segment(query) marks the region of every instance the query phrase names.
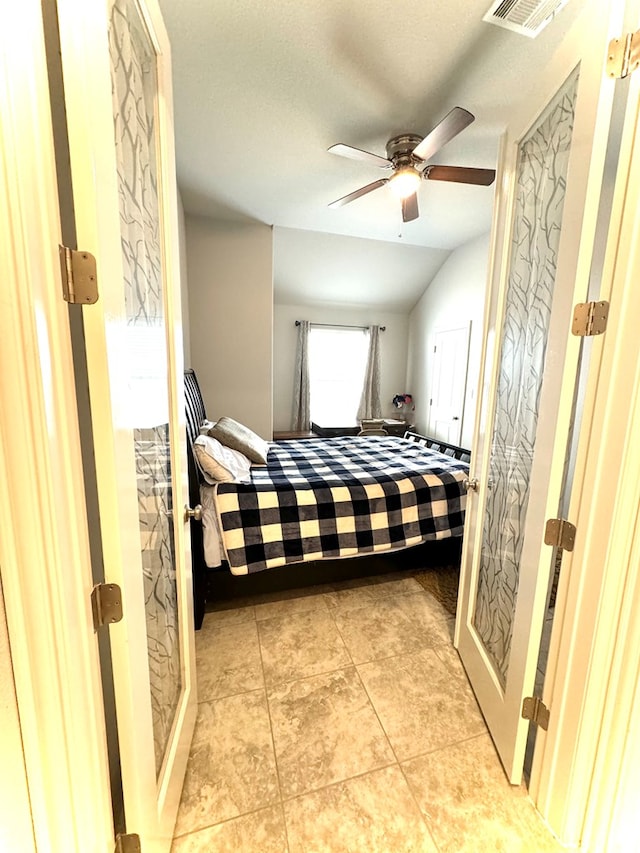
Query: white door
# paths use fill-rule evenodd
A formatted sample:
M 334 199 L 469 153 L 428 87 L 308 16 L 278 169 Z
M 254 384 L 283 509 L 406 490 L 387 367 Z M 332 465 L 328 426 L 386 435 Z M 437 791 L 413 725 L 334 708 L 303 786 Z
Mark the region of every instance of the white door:
M 127 834 L 139 834 L 143 851 L 169 851 L 195 719 L 196 702 L 192 587 L 188 530 L 183 519 L 187 493 L 185 430 L 182 371 L 176 184 L 174 166 L 170 60 L 166 33 L 154 0 L 110 0 L 88 3 L 57 0 L 78 247 L 96 256 L 99 300 L 83 310 L 105 579 L 121 586 L 125 618 L 109 627 Z
M 464 411 L 471 323 L 462 327 L 436 331 L 434 335 L 434 347 L 428 430 L 427 435 L 452 444 L 460 445 Z
M 545 520 L 557 516 L 561 502 L 581 339 L 570 334 L 573 304 L 587 300 L 609 125 L 615 83 L 605 75 L 608 40 L 622 31 L 621 4 L 589 2 L 555 59 L 541 72 L 533 93 L 513 117 L 504 140 L 492 263 L 492 293 L 488 295 L 484 350 L 483 398 L 476 420 L 472 475 L 478 480 L 478 491 L 469 495 L 455 641 L 510 781 L 520 782 L 529 723 L 521 717 L 522 700 L 532 692 L 554 549 L 543 544 Z
M 90 601 L 91 571 L 69 324 L 69 308 L 62 298 L 58 252 L 60 226 L 41 0 L 24 0 L 12 7 L 0 32 L 0 228 L 2 235 L 0 262 L 0 573 L 8 639 L 0 652 L 3 660 L 0 682 L 0 748 L 2 772 L 0 818 L 0 849 L 5 853 L 64 850 L 70 853 L 113 853 L 114 844 L 97 642 L 93 630 Z M 14 685 L 18 717 L 6 714 L 11 710 Z

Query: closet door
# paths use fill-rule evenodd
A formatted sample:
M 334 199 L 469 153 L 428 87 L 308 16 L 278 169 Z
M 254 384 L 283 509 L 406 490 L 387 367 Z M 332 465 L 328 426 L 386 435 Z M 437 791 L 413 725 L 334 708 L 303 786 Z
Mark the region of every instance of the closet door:
M 609 39 L 622 33 L 621 3 L 613 14 L 603 3 L 589 2 L 555 59 L 539 73 L 531 94 L 509 124 L 503 143 L 485 327 L 483 397 L 477 416 L 472 475 L 478 488 L 468 493 L 467 518 L 455 642 L 510 781 L 517 784 L 521 779 L 529 722 L 520 716 L 524 698 L 532 695 L 543 620 L 556 551 L 544 542 L 546 520 L 558 517 L 566 478 L 579 360 L 586 355 L 584 340 L 571 334 L 574 305 L 589 299 L 593 252 L 615 83 L 605 71 Z
M 434 333 L 433 365 L 427 434 L 450 444 L 460 445 L 461 441 L 467 380 L 469 347 L 470 343 L 471 322 L 462 327 L 440 330 Z
M 105 580 L 120 586 L 124 616 L 108 628 L 111 652 L 125 821 L 116 814 L 116 825 L 141 839 L 142 850 L 164 852 L 170 848 L 195 719 L 196 699 L 192 587 L 189 541 L 184 508 L 187 502 L 186 457 L 176 191 L 173 140 L 169 44 L 155 0 L 112 0 L 79 4 L 69 0 L 57 0 L 78 247 L 96 256 L 98 300 L 82 307 Z

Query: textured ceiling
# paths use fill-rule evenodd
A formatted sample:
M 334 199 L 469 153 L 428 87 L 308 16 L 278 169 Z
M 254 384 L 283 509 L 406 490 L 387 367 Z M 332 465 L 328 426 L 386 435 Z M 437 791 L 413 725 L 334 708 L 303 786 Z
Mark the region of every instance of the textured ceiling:
M 340 142 L 382 154 L 390 136 L 409 131 L 424 135 L 456 104 L 473 112 L 477 120 L 437 154 L 431 162 L 494 168 L 499 137 L 513 105 L 535 85 L 535 70 L 545 64 L 579 10 L 581 0 L 572 0 L 535 41 L 485 23 L 480 19 L 490 4 L 476 0 L 403 0 L 171 0 L 159 0 L 172 45 L 178 179 L 186 212 L 218 218 L 248 219 L 272 225 L 451 250 L 490 228 L 493 189 L 423 181 L 419 193 L 421 216 L 416 222 L 402 224 L 399 203 L 386 186 L 340 209 L 327 209 L 327 203 L 385 174 L 376 167 L 327 153 L 328 146 Z

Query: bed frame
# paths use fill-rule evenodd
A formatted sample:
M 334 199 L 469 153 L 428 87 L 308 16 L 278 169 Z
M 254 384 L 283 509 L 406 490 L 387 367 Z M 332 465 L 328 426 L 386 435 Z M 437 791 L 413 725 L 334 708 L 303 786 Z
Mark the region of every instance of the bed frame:
M 279 573 L 285 577 L 288 567 L 284 566 L 280 569 L 239 578 L 233 578 L 225 563 L 220 569 L 212 569 L 205 563 L 201 521 L 191 518 L 190 523 L 194 596 L 194 616 L 196 629 L 200 628 L 204 618 L 206 600 L 213 598 L 208 593 L 209 580 L 213 576 L 232 578 L 232 583 L 243 585 L 242 589 L 248 592 L 247 584 L 259 575 Z M 200 502 L 200 492 L 201 476 L 193 452 L 193 444 L 199 433 L 201 424 L 207 416 L 196 374 L 191 368 L 184 371 L 188 470 L 189 496 L 190 507 L 196 507 Z M 412 432 L 406 432 L 404 436 L 425 446 L 466 462 L 470 461 L 471 454 L 469 450 Z M 349 558 L 346 563 L 366 559 L 361 557 Z M 451 540 L 444 540 L 444 547 L 451 546 Z M 271 579 L 267 579 L 272 587 L 278 586 Z M 287 587 L 286 583 L 278 585 L 282 588 Z M 431 547 L 440 543 L 428 543 Z
M 464 448 L 435 439 L 424 436 L 414 432 L 408 431 L 404 433 L 404 437 L 412 440 L 424 446 L 465 462 L 470 463 L 471 455 L 471 451 Z
M 200 475 L 193 451 L 193 444 L 199 433 L 200 427 L 206 416 L 204 404 L 195 372 L 190 368 L 184 371 L 187 449 L 189 505 L 194 508 L 200 504 Z M 192 558 L 192 568 L 194 599 L 194 618 L 196 630 L 200 629 L 204 618 L 208 568 L 205 563 L 203 538 L 201 521 L 191 517 L 190 522 L 190 531 Z

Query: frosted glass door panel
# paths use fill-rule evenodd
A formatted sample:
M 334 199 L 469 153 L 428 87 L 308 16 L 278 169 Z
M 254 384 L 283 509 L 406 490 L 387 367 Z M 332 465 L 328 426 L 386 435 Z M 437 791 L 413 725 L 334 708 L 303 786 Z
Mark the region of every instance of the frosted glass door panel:
M 110 37 L 116 152 L 117 159 L 126 316 L 122 344 L 128 367 L 129 413 L 136 464 L 141 551 L 144 582 L 148 656 L 157 776 L 160 772 L 182 689 L 173 521 L 173 498 L 170 445 L 168 374 L 168 348 L 165 319 L 157 156 L 158 148 L 156 55 L 135 0 L 115 0 L 111 9 Z
M 487 485 L 488 490 L 473 622 L 503 688 L 507 677 L 522 548 L 529 497 L 529 485 L 536 440 L 538 413 L 555 282 L 567 173 L 573 126 L 578 77 L 577 71 L 566 82 L 519 146 L 514 220 L 500 355 L 500 367 L 494 415 Z

